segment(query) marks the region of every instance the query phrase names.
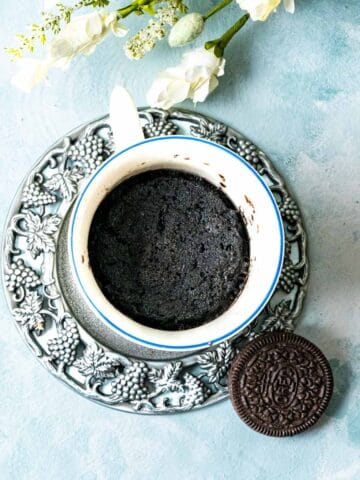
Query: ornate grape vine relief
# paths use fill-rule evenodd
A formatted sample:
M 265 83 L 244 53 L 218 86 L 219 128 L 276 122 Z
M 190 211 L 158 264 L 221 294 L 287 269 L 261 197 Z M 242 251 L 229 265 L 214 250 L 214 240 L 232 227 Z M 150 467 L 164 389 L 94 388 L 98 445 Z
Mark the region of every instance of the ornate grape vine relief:
M 146 138 L 162 135 L 187 134 L 217 142 L 236 152 L 252 165 L 265 180 L 274 194 L 282 216 L 287 240 L 284 266 L 277 291 L 265 309 L 254 323 L 233 340 L 199 352 L 187 353 L 178 361 L 146 360 L 127 356 L 101 345 L 85 331 L 69 309 L 60 287 L 55 265 L 59 234 L 63 222 L 83 183 L 113 152 L 112 135 L 106 117 L 79 128 L 59 141 L 55 147 L 41 159 L 26 179 L 13 206 L 7 227 L 4 253 L 4 281 L 8 300 L 14 319 L 25 339 L 44 366 L 76 391 L 97 402 L 125 411 L 145 413 L 159 413 L 182 412 L 205 406 L 227 397 L 227 374 L 233 358 L 242 345 L 262 333 L 275 330 L 293 330 L 305 296 L 308 271 L 306 252 L 306 236 L 299 209 L 281 178 L 263 152 L 240 134 L 225 125 L 196 114 L 180 111 L 164 112 L 160 110 L 148 109 L 140 111 Z

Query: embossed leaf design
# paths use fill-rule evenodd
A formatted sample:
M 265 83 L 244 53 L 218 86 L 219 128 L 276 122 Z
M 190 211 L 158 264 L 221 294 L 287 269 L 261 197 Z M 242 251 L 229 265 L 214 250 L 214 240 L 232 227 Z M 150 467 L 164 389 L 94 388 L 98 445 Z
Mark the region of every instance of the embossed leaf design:
M 83 178 L 82 173 L 77 168 L 65 170 L 63 173 L 54 174 L 50 179 L 45 182 L 44 187 L 48 190 L 52 192 L 59 192 L 62 197 L 67 201 L 71 201 L 74 196 L 77 192 L 79 179 Z
M 74 366 L 78 369 L 81 374 L 92 379 L 103 380 L 109 378 L 113 378 L 115 375 L 115 367 L 120 363 L 106 355 L 103 349 L 94 344 L 91 345 L 88 345 L 84 353 L 83 357 L 79 359 L 74 362 Z
M 229 342 L 222 342 L 217 349 L 205 353 L 199 356 L 198 359 L 200 366 L 207 371 L 207 375 L 210 383 L 215 383 L 220 381 L 226 374 L 230 365 L 230 363 L 234 356 L 234 352 L 232 347 Z
M 181 387 L 181 383 L 178 378 L 180 373 L 182 369 L 182 362 L 175 362 L 168 364 L 162 369 L 153 369 L 149 372 L 148 377 L 151 382 L 155 383 L 156 387 L 165 389 L 172 391 L 179 390 Z
M 274 312 L 275 316 L 280 317 L 287 318 L 291 313 L 291 301 L 289 300 L 283 300 L 277 304 L 274 310 Z
M 264 320 L 261 331 L 262 334 L 266 331 L 270 332 L 274 331 L 283 330 L 293 331 L 294 327 L 293 323 L 294 319 L 292 315 L 291 306 L 291 301 L 287 300 L 282 300 L 284 301 L 279 302 L 273 310 L 268 307 L 268 310 L 271 316 Z
M 45 321 L 43 317 L 40 313 L 42 306 L 42 299 L 37 292 L 33 291 L 28 291 L 23 302 L 21 303 L 19 308 L 14 309 L 13 312 L 15 320 L 23 326 L 27 325 L 30 330 L 35 330 L 39 335 L 44 329 L 45 325 Z
M 55 243 L 52 236 L 57 230 L 61 220 L 57 215 L 48 215 L 42 219 L 40 216 L 29 211 L 24 217 L 27 233 L 27 243 L 28 249 L 33 257 L 35 258 L 42 252 L 55 252 Z
M 200 138 L 204 138 L 221 144 L 227 131 L 227 127 L 225 125 L 218 122 L 210 122 L 204 119 L 203 118 L 200 122 L 199 126 L 190 126 L 190 130 L 193 135 Z
M 61 220 L 58 216 L 54 215 L 49 215 L 43 219 L 42 225 L 42 229 L 45 235 L 51 235 L 56 232 Z

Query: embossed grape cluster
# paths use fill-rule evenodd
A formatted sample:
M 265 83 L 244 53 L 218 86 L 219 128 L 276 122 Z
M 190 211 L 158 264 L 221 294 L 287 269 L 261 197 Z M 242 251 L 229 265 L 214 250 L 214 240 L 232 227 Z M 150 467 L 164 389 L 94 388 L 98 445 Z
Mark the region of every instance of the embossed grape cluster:
M 256 146 L 251 143 L 250 141 L 246 140 L 240 140 L 238 144 L 237 151 L 237 153 L 247 161 L 256 169 L 260 169 L 263 165 L 259 156 L 259 154 Z
M 124 369 L 123 373 L 118 376 L 115 381 L 112 382 L 112 394 L 123 401 L 128 402 L 144 400 L 147 396 L 147 389 L 145 383 L 149 370 L 144 362 L 135 362 Z
M 22 196 L 22 201 L 25 208 L 36 207 L 43 205 L 51 204 L 56 202 L 56 196 L 55 196 L 48 192 L 43 190 L 38 182 L 35 181 L 29 184 L 24 188 Z
M 290 293 L 298 281 L 299 275 L 298 271 L 295 269 L 293 264 L 290 259 L 284 263 L 281 273 L 279 281 L 279 285 L 285 293 Z
M 95 170 L 99 167 L 104 160 L 106 155 L 105 148 L 105 144 L 104 139 L 97 135 L 88 135 L 71 146 L 69 150 L 69 155 L 72 160 L 82 169 L 85 175 L 89 175 Z
M 58 336 L 48 341 L 48 347 L 50 354 L 53 359 L 58 361 L 67 365 L 71 365 L 75 361 L 76 353 L 76 348 L 78 345 L 80 340 L 80 336 L 76 324 L 72 320 L 66 319 L 63 324 L 63 326 L 58 332 Z
M 300 219 L 300 213 L 298 208 L 294 200 L 289 197 L 285 197 L 280 207 L 280 212 L 284 219 L 286 219 L 289 223 L 293 224 L 297 223 Z
M 31 268 L 25 265 L 23 259 L 19 259 L 11 264 L 7 274 L 5 276 L 5 285 L 11 293 L 21 286 L 23 286 L 29 289 L 34 288 L 41 284 L 40 277 Z
M 146 138 L 150 138 L 160 136 L 173 135 L 177 133 L 178 127 L 173 123 L 169 121 L 162 120 L 158 120 L 147 124 L 143 127 L 144 133 Z
M 192 403 L 195 407 L 196 405 L 200 405 L 208 398 L 211 393 L 211 390 L 207 388 L 201 380 L 187 372 L 184 375 L 185 384 L 188 390 L 187 397 L 187 401 Z

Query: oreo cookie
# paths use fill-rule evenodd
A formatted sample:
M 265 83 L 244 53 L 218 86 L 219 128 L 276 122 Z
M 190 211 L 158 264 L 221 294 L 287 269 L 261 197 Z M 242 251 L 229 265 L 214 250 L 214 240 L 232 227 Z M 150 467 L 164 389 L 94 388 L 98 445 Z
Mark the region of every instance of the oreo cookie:
M 333 377 L 329 363 L 321 351 L 314 344 L 302 337 L 288 332 L 279 332 L 264 335 L 249 343 L 233 361 L 229 374 L 229 385 L 230 397 L 235 410 L 241 419 L 250 427 L 256 431 L 266 435 L 279 437 L 290 436 L 303 432 L 314 425 L 319 419 L 327 407 L 333 391 Z

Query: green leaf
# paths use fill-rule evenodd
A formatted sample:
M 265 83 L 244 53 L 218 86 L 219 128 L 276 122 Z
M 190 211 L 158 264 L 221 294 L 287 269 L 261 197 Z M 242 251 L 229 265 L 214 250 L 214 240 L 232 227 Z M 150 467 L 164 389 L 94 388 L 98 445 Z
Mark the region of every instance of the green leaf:
M 21 49 L 17 48 L 13 48 L 9 47 L 11 48 L 5 48 L 5 52 L 8 54 L 12 57 L 13 57 L 13 60 L 22 58 L 23 55 Z
M 107 6 L 111 3 L 110 2 L 109 0 L 93 0 L 92 4 L 91 5 L 95 8 L 99 7 L 100 8 Z

